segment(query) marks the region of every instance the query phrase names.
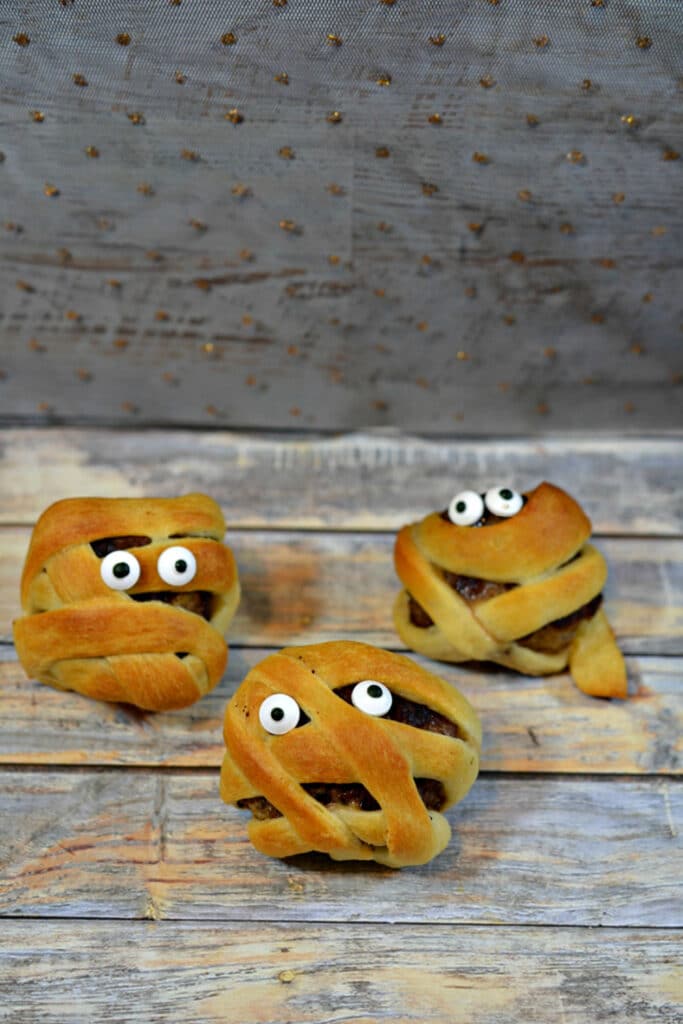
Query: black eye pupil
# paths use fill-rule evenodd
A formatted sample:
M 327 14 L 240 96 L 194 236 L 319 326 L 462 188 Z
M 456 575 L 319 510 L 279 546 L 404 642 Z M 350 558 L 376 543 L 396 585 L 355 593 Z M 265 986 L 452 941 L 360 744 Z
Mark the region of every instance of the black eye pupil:
M 466 508 L 466 502 L 462 500 L 461 500 L 456 503 L 456 512 L 461 513 L 465 512 Z
M 187 562 L 183 559 L 178 559 L 175 563 L 174 567 L 176 572 L 180 574 L 184 573 L 187 569 Z
M 367 692 L 368 696 L 376 699 L 382 697 L 382 688 L 376 684 L 372 684 L 367 688 Z
M 509 489 L 501 489 L 500 496 L 502 499 L 507 501 L 512 499 L 514 493 Z
M 112 569 L 113 575 L 118 579 L 122 579 L 129 575 L 130 571 L 130 568 L 128 564 L 124 562 L 119 562 L 114 565 Z
M 284 718 L 285 714 L 284 710 L 280 707 L 274 707 L 271 712 L 271 717 L 273 721 L 279 722 Z

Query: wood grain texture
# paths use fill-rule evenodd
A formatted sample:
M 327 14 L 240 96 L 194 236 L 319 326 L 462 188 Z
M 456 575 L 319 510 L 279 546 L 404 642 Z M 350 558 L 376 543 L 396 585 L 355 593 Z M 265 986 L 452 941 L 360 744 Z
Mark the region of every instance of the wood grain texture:
M 543 679 L 519 677 L 503 672 L 435 665 L 415 655 L 416 661 L 454 683 L 476 707 L 484 726 L 481 769 L 508 772 L 679 774 L 683 769 L 683 663 L 680 658 L 629 658 L 628 671 L 633 691 L 628 701 L 600 701 L 583 695 L 566 675 Z M 264 649 L 232 649 L 227 674 L 217 689 L 189 708 L 166 714 L 149 714 L 132 707 L 92 701 L 75 693 L 63 693 L 27 679 L 18 662 L 9 659 L 11 648 L 3 649 L 9 660 L 0 660 L 0 684 L 3 712 L 0 722 L 0 763 L 11 765 L 110 765 L 218 768 L 223 754 L 222 728 L 225 705 L 250 668 L 271 652 Z
M 683 465 L 680 437 L 631 439 L 614 436 L 574 439 L 562 437 L 427 440 L 402 434 L 355 433 L 338 436 L 263 436 L 221 431 L 138 430 L 5 428 L 0 435 L 0 524 L 31 526 L 50 503 L 64 497 L 91 494 L 109 497 L 171 495 L 195 490 L 208 492 L 222 505 L 230 528 L 278 528 L 379 531 L 393 530 L 448 502 L 459 489 L 472 488 L 484 491 L 500 480 L 524 491 L 545 479 L 562 486 L 581 503 L 591 517 L 595 533 L 680 537 L 683 533 Z
M 550 15 L 544 0 L 446 5 L 302 3 L 246 9 L 237 0 L 171 5 L 123 0 L 96 14 L 86 6 L 36 0 L 8 11 L 0 45 L 3 217 L 0 269 L 3 412 L 18 421 L 152 423 L 341 429 L 404 424 L 422 432 L 488 434 L 491 428 L 540 435 L 549 429 L 666 430 L 683 426 L 678 298 L 681 162 L 663 155 L 680 149 L 681 113 L 677 98 L 681 34 L 669 4 L 640 1 L 588 9 L 584 0 L 568 0 Z M 239 126 L 224 119 L 232 108 L 243 113 Z M 344 45 L 328 46 L 331 27 Z M 31 40 L 25 47 L 12 41 L 21 32 Z M 221 45 L 228 25 L 235 45 Z M 115 42 L 125 26 L 130 45 Z M 639 34 L 655 41 L 639 48 Z
M 237 560 L 242 588 L 241 604 L 227 636 L 230 642 L 241 645 L 278 647 L 290 643 L 305 643 L 328 639 L 353 638 L 382 646 L 396 647 L 398 643 L 391 615 L 393 601 L 400 588 L 393 567 L 393 534 L 263 531 L 232 532 L 228 539 Z M 609 577 L 604 591 L 607 612 L 625 654 L 683 654 L 683 551 L 679 540 L 604 538 L 597 542 L 609 565 Z M 0 641 L 11 640 L 11 622 L 19 613 L 19 581 L 30 534 L 29 528 L 0 527 Z
M 0 646 L 0 895 L 0 1017 L 16 1024 L 74 1024 L 142 1019 L 154 1024 L 410 1023 L 529 1024 L 678 1023 L 683 1010 L 680 958 L 683 791 L 681 787 L 683 596 L 680 442 L 676 439 L 570 441 L 565 438 L 474 443 L 360 435 L 310 438 L 181 431 L 14 430 L 0 436 L 0 634 L 8 641 L 10 620 L 18 611 L 18 578 L 32 523 L 48 502 L 71 493 L 170 494 L 198 488 L 218 497 L 228 519 L 246 596 L 232 629 L 229 669 L 216 691 L 189 709 L 159 716 L 102 704 L 26 681 L 9 642 Z M 224 705 L 251 666 L 283 643 L 349 636 L 397 648 L 389 611 L 397 585 L 390 557 L 395 527 L 433 507 L 443 482 L 485 487 L 511 472 L 526 485 L 548 476 L 578 495 L 591 515 L 610 568 L 606 605 L 628 659 L 631 696 L 624 702 L 595 701 L 581 694 L 565 675 L 539 680 L 463 666 L 439 667 L 472 700 L 484 721 L 483 773 L 464 802 L 448 813 L 454 836 L 442 855 L 425 867 L 403 871 L 331 862 L 314 854 L 282 862 L 260 856 L 246 840 L 247 813 L 223 806 L 217 793 Z
M 15 1024 L 106 1024 L 142 1018 L 148 1024 L 338 1024 L 451 1024 L 456 1019 L 475 1024 L 544 1024 L 553 1019 L 568 1024 L 607 1024 L 619 1019 L 634 1024 L 677 1024 L 683 1013 L 683 978 L 680 965 L 680 933 L 668 931 L 448 927 L 420 928 L 395 926 L 389 929 L 371 925 L 224 924 L 219 927 L 175 923 L 6 921 L 0 946 L 2 1013 Z
M 374 866 L 336 864 L 316 854 L 283 862 L 258 855 L 246 840 L 246 813 L 222 805 L 218 796 L 218 771 L 13 770 L 0 771 L 0 810 L 11 826 L 0 837 L 0 913 L 19 917 L 162 918 L 240 921 L 350 921 L 680 927 L 683 923 L 683 903 L 680 881 L 683 787 L 673 780 L 576 779 L 485 776 L 478 780 L 465 801 L 448 814 L 455 833 L 444 853 L 425 867 L 399 872 Z

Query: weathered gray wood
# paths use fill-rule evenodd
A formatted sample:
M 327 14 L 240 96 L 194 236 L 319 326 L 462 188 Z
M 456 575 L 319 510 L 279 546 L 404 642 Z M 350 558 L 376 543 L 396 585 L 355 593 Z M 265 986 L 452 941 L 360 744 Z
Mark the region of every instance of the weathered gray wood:
M 246 435 L 241 433 L 162 430 L 6 429 L 0 435 L 0 524 L 32 524 L 50 503 L 64 497 L 91 494 L 114 497 L 177 494 L 199 489 L 212 495 L 223 507 L 230 528 L 254 527 L 392 530 L 443 505 L 461 488 L 486 489 L 501 480 L 524 490 L 546 479 L 563 487 L 579 500 L 590 515 L 596 534 L 683 535 L 683 438 L 622 438 L 615 436 L 570 440 L 566 438 L 467 440 L 428 440 L 402 435 L 355 433 L 337 437 L 294 437 Z
M 574 779 L 485 776 L 479 779 L 464 802 L 448 814 L 455 833 L 446 851 L 426 867 L 399 872 L 373 866 L 334 863 L 314 854 L 283 862 L 257 854 L 246 840 L 246 813 L 222 805 L 218 796 L 218 772 L 15 770 L 0 771 L 1 819 L 12 824 L 0 834 L 0 912 L 11 916 L 136 917 L 219 920 L 396 921 L 420 923 L 456 923 L 641 926 L 682 926 L 683 902 L 680 884 L 683 788 L 673 780 Z
M 523 678 L 496 671 L 482 672 L 451 666 L 439 666 L 437 671 L 464 692 L 478 710 L 484 729 L 481 769 L 510 772 L 620 773 L 625 774 L 679 774 L 683 769 L 683 662 L 679 659 L 633 658 L 627 662 L 633 692 L 628 701 L 599 701 L 583 695 L 566 675 L 542 679 Z M 0 722 L 0 763 L 18 765 L 111 765 L 189 767 L 219 767 L 223 755 L 222 726 L 225 705 L 249 669 L 268 654 L 268 650 L 232 648 L 226 677 L 213 692 L 189 708 L 166 714 L 147 714 L 133 708 L 93 701 L 76 694 L 60 692 L 27 679 L 17 661 L 0 661 L 3 718 Z M 436 665 L 415 655 L 415 660 L 434 671 Z
M 393 534 L 299 532 L 283 531 L 237 531 L 227 536 L 236 556 L 242 584 L 242 601 L 227 636 L 233 644 L 279 647 L 288 643 L 309 643 L 327 639 L 352 638 L 395 648 L 399 642 L 393 627 L 391 608 L 400 587 L 392 566 Z M 683 654 L 683 547 L 678 540 L 602 538 L 598 545 L 607 558 L 610 574 L 605 589 L 607 612 L 625 653 Z M 0 527 L 0 639 L 11 640 L 11 622 L 19 613 L 19 580 L 31 530 L 24 527 Z
M 101 12 L 87 5 L 35 0 L 7 11 L 2 44 L 2 217 L 15 228 L 2 232 L 0 408 L 15 421 L 159 422 L 336 429 L 389 424 L 442 433 L 545 432 L 550 429 L 663 430 L 682 427 L 678 302 L 680 203 L 680 104 L 676 104 L 681 34 L 670 4 L 612 3 L 590 9 L 584 0 L 569 0 L 551 14 L 544 0 L 449 5 L 294 3 L 282 7 L 201 0 L 176 5 L 124 0 Z M 245 119 L 237 126 L 224 118 L 237 108 Z M 226 30 L 237 37 L 234 46 L 220 44 Z M 116 44 L 122 30 L 131 35 L 128 47 Z M 327 45 L 331 30 L 343 45 Z
M 454 1019 L 480 1024 L 545 1024 L 553 1019 L 568 1024 L 610 1024 L 616 1019 L 635 1024 L 677 1024 L 683 1013 L 683 978 L 680 965 L 680 933 L 664 930 L 645 932 L 619 930 L 471 928 L 354 925 L 240 924 L 204 925 L 161 923 L 6 921 L 0 946 L 2 1013 L 15 1024 L 101 1024 L 144 1019 L 147 1024 L 329 1024 L 415 1024 L 452 1024 Z

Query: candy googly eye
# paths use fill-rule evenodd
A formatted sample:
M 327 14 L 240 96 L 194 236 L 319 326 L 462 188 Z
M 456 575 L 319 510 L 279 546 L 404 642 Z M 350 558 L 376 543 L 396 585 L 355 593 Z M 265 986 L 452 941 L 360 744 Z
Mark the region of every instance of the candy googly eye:
M 468 526 L 475 524 L 484 514 L 484 502 L 480 494 L 470 490 L 466 490 L 455 495 L 448 507 L 448 517 L 455 525 Z
M 269 733 L 275 735 L 283 735 L 293 730 L 299 723 L 301 716 L 301 711 L 297 702 L 290 695 L 279 693 L 267 697 L 259 707 L 259 720 L 264 729 Z
M 100 563 L 100 571 L 101 577 L 106 586 L 113 590 L 122 591 L 129 589 L 138 582 L 141 572 L 140 564 L 136 557 L 126 550 L 115 550 L 106 555 Z
M 157 564 L 157 568 L 159 575 L 164 582 L 171 586 L 181 586 L 191 582 L 196 573 L 197 567 L 196 559 L 193 553 L 185 547 L 179 546 L 173 546 L 163 551 L 159 557 Z
M 495 487 L 490 489 L 486 492 L 485 499 L 486 508 L 493 514 L 500 517 L 511 517 L 515 515 L 520 511 L 524 504 L 522 496 L 513 489 L 505 487 Z
M 392 706 L 393 700 L 391 692 L 385 685 L 374 680 L 365 680 L 356 684 L 351 693 L 351 701 L 356 708 L 370 715 L 379 717 L 388 713 Z

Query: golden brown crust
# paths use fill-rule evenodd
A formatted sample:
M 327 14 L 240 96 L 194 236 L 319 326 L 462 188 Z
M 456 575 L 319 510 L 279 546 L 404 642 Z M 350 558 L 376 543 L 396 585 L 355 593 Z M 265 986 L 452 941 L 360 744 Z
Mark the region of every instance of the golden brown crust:
M 258 850 L 276 857 L 317 850 L 337 859 L 370 859 L 394 867 L 427 862 L 443 849 L 451 832 L 441 811 L 427 811 L 413 780 L 421 778 L 438 780 L 444 788 L 443 810 L 463 798 L 477 775 L 481 733 L 478 718 L 466 699 L 446 682 L 402 656 L 349 640 L 286 649 L 265 659 L 250 672 L 225 710 L 224 736 L 227 748 L 221 774 L 221 796 L 228 804 L 263 796 L 279 811 L 279 817 L 250 821 L 249 836 Z M 457 735 L 440 735 L 397 721 L 364 713 L 333 691 L 365 679 L 381 681 L 395 696 L 430 708 L 457 726 Z M 288 693 L 311 720 L 283 735 L 269 735 L 259 721 L 259 706 L 271 693 Z M 362 784 L 380 808 L 368 811 L 334 802 L 324 806 L 302 787 L 309 783 Z
M 118 498 L 114 499 L 91 497 L 63 499 L 53 504 L 43 512 L 35 525 L 22 576 L 21 589 L 22 608 L 26 606 L 26 589 L 52 555 L 60 551 L 106 537 L 115 537 L 139 534 L 155 539 L 168 541 L 171 536 L 204 536 L 221 541 L 227 528 L 220 507 L 208 496 L 197 493 L 175 498 Z
M 121 499 L 75 498 L 55 503 L 42 514 L 34 530 L 22 577 L 22 604 L 25 615 L 13 624 L 17 652 L 27 673 L 45 683 L 100 699 L 129 702 L 151 711 L 187 706 L 214 687 L 221 677 L 227 661 L 227 648 L 223 636 L 239 602 L 239 580 L 233 553 L 222 542 L 225 525 L 219 506 L 206 495 L 194 494 L 178 498 Z M 140 579 L 127 590 L 112 590 L 101 577 L 101 559 L 90 544 L 109 538 L 122 538 L 121 549 L 129 546 L 140 566 Z M 157 563 L 162 551 L 178 544 L 196 556 L 197 570 L 191 581 L 174 587 L 160 579 Z M 207 607 L 207 619 L 191 610 Z M 150 594 L 150 600 L 135 599 Z
M 482 527 L 457 526 L 433 512 L 420 522 L 403 527 L 397 535 L 394 554 L 397 574 L 406 588 L 394 605 L 394 620 L 397 631 L 407 646 L 430 657 L 455 662 L 467 660 L 493 661 L 527 674 L 538 675 L 561 671 L 571 664 L 570 654 L 581 636 L 594 635 L 583 622 L 573 643 L 553 653 L 532 650 L 516 642 L 577 610 L 600 594 L 608 571 L 603 556 L 588 542 L 590 522 L 576 502 L 561 489 L 544 482 L 531 492 L 521 511 L 505 521 Z M 586 692 L 626 697 L 627 687 L 624 663 L 611 632 L 601 631 L 601 680 L 583 670 Z M 487 599 L 467 600 L 450 585 L 446 573 L 513 585 Z M 421 628 L 411 621 L 409 594 L 424 610 L 433 624 Z
M 478 528 L 459 526 L 445 520 L 437 513 L 433 513 L 412 527 L 415 541 L 425 556 L 451 572 L 494 581 L 523 583 L 570 559 L 581 547 L 591 534 L 591 523 L 577 503 L 565 491 L 545 481 L 528 494 L 528 499 L 521 511 L 511 518 L 490 527 Z
M 596 697 L 613 698 L 625 698 L 627 694 L 626 677 L 622 657 L 616 645 L 615 637 L 604 612 L 601 608 L 593 618 L 581 623 L 569 651 L 569 668 L 578 687 L 583 691 Z

